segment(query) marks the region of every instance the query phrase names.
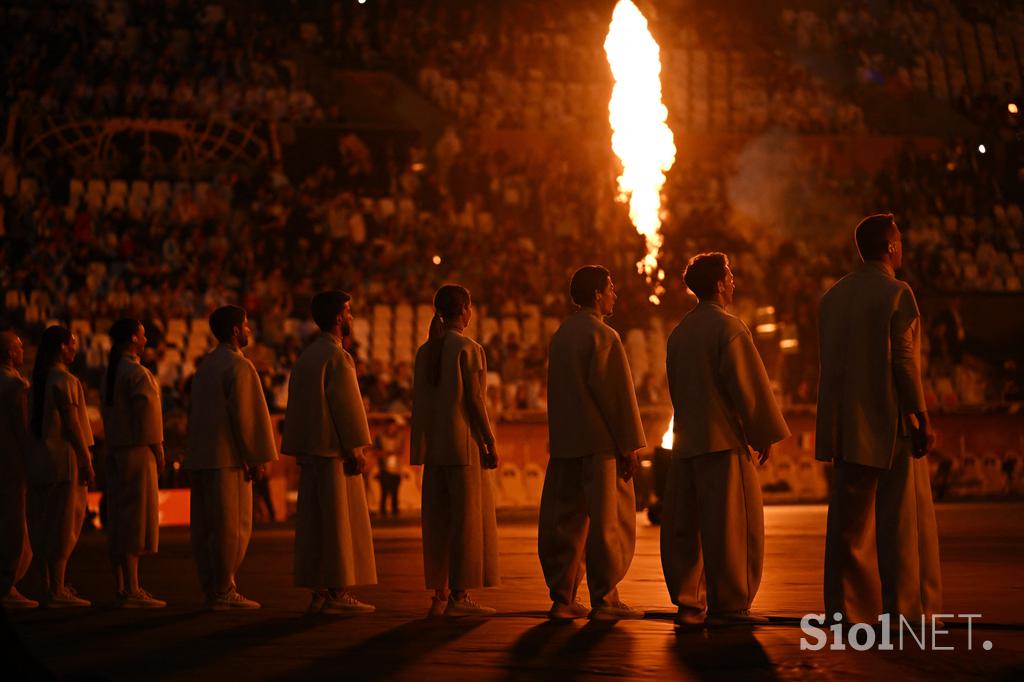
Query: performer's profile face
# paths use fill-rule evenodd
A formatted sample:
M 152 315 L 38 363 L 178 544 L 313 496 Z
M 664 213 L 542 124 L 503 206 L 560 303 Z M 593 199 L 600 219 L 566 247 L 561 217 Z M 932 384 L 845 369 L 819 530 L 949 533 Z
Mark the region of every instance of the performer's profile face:
M 607 316 L 612 314 L 617 297 L 614 285 L 610 276 L 604 289 L 596 292 L 595 301 L 595 307 L 602 316 Z
M 245 317 L 241 326 L 236 328 L 238 331 L 237 344 L 239 348 L 243 348 L 248 345 L 250 336 L 252 333 L 247 316 Z
M 725 276 L 722 281 L 722 294 L 725 304 L 728 305 L 732 303 L 735 289 L 735 279 L 730 267 L 726 265 L 725 272 Z
M 339 314 L 342 336 L 346 337 L 351 335 L 351 331 L 352 323 L 354 318 L 351 311 L 351 306 L 350 302 L 346 302 L 342 310 Z

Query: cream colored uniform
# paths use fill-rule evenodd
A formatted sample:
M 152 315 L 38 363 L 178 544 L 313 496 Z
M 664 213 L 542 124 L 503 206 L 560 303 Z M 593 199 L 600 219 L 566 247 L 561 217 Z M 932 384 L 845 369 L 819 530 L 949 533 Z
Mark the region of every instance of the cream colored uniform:
M 715 614 L 748 611 L 761 581 L 764 555 L 764 522 L 760 483 L 750 449 L 760 450 L 790 435 L 772 392 L 768 376 L 749 332 L 744 323 L 713 302 L 702 302 L 687 314 L 669 337 L 666 358 L 668 383 L 674 409 L 674 441 L 672 462 L 665 494 L 661 538 L 662 567 L 671 599 L 681 610 Z
M 202 360 L 193 379 L 185 466 L 191 478 L 191 539 L 201 585 L 208 597 L 216 596 L 220 585 L 227 583 L 229 589 L 234 586 L 234 577 L 244 558 L 252 529 L 252 488 L 245 476 L 245 466 L 263 464 L 277 459 L 276 441 L 260 380 L 255 368 L 235 346 L 222 343 Z
M 156 452 L 163 450 L 163 431 L 160 387 L 150 371 L 142 366 L 137 355 L 125 354 L 119 359 L 112 404 L 108 404 L 106 380 L 101 388 L 101 412 L 103 417 L 107 450 L 106 468 L 108 540 L 111 554 L 116 557 L 154 553 L 158 550 L 159 522 L 159 497 Z
M 420 346 L 415 359 L 410 450 L 410 460 L 413 465 L 424 465 L 422 488 L 422 530 L 425 580 L 427 589 L 461 591 L 500 584 L 499 555 L 492 471 L 481 467 L 482 445 L 493 446 L 495 441 L 485 407 L 486 361 L 482 346 L 452 329 L 445 334 L 441 356 L 440 378 L 437 385 L 430 385 L 427 345 Z
M 57 363 L 49 372 L 45 386 L 42 431 L 41 439 L 32 434 L 30 455 L 27 468 L 29 533 L 34 554 L 46 562 L 69 559 L 78 541 L 86 511 L 87 486 L 80 482 L 78 461 L 73 442 L 78 441 L 87 448 L 94 444 L 84 390 L 80 381 L 62 364 Z M 30 415 L 33 395 L 29 395 Z
M 371 444 L 367 420 L 358 384 L 354 361 L 336 337 L 323 333 L 301 355 L 291 372 L 282 453 L 297 456 L 300 466 L 300 475 L 296 524 L 294 568 L 296 586 L 318 589 L 376 584 L 377 578 L 370 520 L 362 475 L 345 475 L 342 453 Z
M 616 457 L 646 446 L 646 442 L 626 353 L 617 332 L 603 322 L 594 309 L 584 309 L 565 319 L 550 343 L 548 378 L 548 411 L 550 456 L 542 493 L 538 535 L 538 553 L 552 601 L 572 605 L 585 570 L 593 608 L 618 601 L 617 585 L 627 572 L 635 551 L 635 499 L 632 482 L 623 481 L 617 474 Z
M 0 450 L 0 466 L 3 472 L 0 478 L 0 597 L 6 595 L 24 576 L 31 562 L 32 554 L 26 518 L 26 457 L 28 446 L 27 405 L 29 384 L 16 370 L 5 365 L 0 367 L 0 442 L 3 446 Z
M 847 622 L 875 622 L 880 613 L 900 614 L 912 620 L 941 611 L 941 578 L 937 529 L 926 459 L 913 459 L 907 415 L 926 410 L 920 372 L 920 314 L 911 288 L 896 278 L 891 267 L 880 262 L 868 262 L 836 283 L 822 298 L 820 317 L 820 370 L 816 432 L 816 459 L 834 462 L 827 528 L 824 586 L 826 612 L 842 612 Z

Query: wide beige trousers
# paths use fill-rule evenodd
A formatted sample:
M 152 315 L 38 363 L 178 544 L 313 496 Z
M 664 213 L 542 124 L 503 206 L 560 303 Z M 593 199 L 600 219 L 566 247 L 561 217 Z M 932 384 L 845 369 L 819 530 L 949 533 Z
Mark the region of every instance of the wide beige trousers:
M 106 461 L 107 486 L 107 511 L 108 541 L 110 553 L 116 557 L 132 554 L 144 554 L 155 553 L 158 549 L 159 523 L 159 496 L 156 460 L 152 451 L 148 446 L 112 449 Z
M 251 535 L 252 525 L 252 484 L 245 479 L 245 469 L 235 468 L 191 470 L 190 520 L 191 542 L 201 586 L 207 597 L 215 597 L 219 592 L 235 587 L 235 576 L 244 558 Z
M 910 439 L 899 438 L 891 469 L 886 470 L 837 460 L 834 465 L 827 524 L 824 577 L 824 597 L 827 616 L 840 612 L 846 622 L 876 623 L 882 613 L 899 614 L 912 621 L 941 611 L 941 575 L 937 527 L 932 498 L 927 460 L 912 458 Z
M 366 500 L 363 475 L 345 476 L 343 469 L 343 461 L 336 457 L 303 457 L 299 459 L 300 473 L 296 521 L 294 568 L 296 586 L 314 589 L 338 589 L 351 586 L 377 584 L 377 577 L 370 519 Z
M 0 597 L 7 594 L 25 575 L 33 557 L 29 536 L 26 515 L 27 492 L 23 476 L 14 475 L 18 469 L 8 470 L 0 481 Z
M 744 448 L 725 452 L 710 453 L 690 458 L 673 458 L 665 492 L 660 546 L 663 572 L 671 599 L 681 610 L 702 613 L 721 614 L 749 610 L 761 581 L 764 557 L 764 522 L 761 489 L 755 465 L 748 450 Z
M 37 559 L 49 562 L 69 559 L 77 544 L 85 518 L 87 506 L 87 486 L 79 484 L 77 466 L 72 464 L 72 480 L 45 485 L 31 485 L 28 489 L 28 529 L 33 552 Z
M 618 477 L 614 455 L 576 458 L 553 458 L 549 460 L 541 498 L 538 537 L 538 554 L 551 599 L 555 602 L 570 604 L 576 600 L 578 588 L 585 572 L 593 607 L 619 601 L 617 586 L 625 575 L 634 555 L 636 528 L 635 496 L 632 483 Z
M 427 589 L 460 591 L 500 585 L 498 538 L 495 507 L 493 471 L 483 469 L 477 460 L 466 466 L 445 466 L 425 465 L 423 472 L 421 514 L 425 582 Z

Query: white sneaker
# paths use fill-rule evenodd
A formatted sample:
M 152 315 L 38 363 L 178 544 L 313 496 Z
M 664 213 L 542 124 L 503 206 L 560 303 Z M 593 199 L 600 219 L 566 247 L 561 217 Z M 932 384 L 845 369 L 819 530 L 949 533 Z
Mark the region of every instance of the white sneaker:
M 559 602 L 553 602 L 548 614 L 548 618 L 555 620 L 572 620 L 586 617 L 590 610 L 580 602 L 576 601 L 571 604 L 566 604 Z
M 167 606 L 167 602 L 156 598 L 140 587 L 135 593 L 125 593 L 119 603 L 119 608 L 134 609 L 150 609 L 163 608 Z
M 329 615 L 357 615 L 371 613 L 376 610 L 374 606 L 360 601 L 347 592 L 337 595 L 329 595 L 326 600 L 322 608 L 321 613 Z
M 312 593 L 310 603 L 306 611 L 306 615 L 313 615 L 321 613 L 327 598 L 327 590 L 317 590 Z
M 39 602 L 28 598 L 21 594 L 16 588 L 12 586 L 8 594 L 2 598 L 2 607 L 9 610 L 19 610 L 36 608 L 39 606 Z
M 719 626 L 767 624 L 770 622 L 767 617 L 754 615 L 747 611 L 713 614 L 708 616 L 706 621 L 708 625 Z
M 444 612 L 445 616 L 453 617 L 472 616 L 488 616 L 497 612 L 494 608 L 484 606 L 476 602 L 467 595 L 460 601 L 450 597 Z
M 91 602 L 78 596 L 75 590 L 69 585 L 65 585 L 63 589 L 59 591 L 51 592 L 45 603 L 46 608 L 63 608 L 86 607 L 91 606 Z
M 629 606 L 622 602 L 614 602 L 593 608 L 589 614 L 589 619 L 601 621 L 620 620 L 636 620 L 645 618 L 645 613 Z
M 254 610 L 262 607 L 258 602 L 246 598 L 239 593 L 236 589 L 233 588 L 225 593 L 217 596 L 208 602 L 207 609 L 215 611 L 240 610 Z
M 690 609 L 684 609 L 680 608 L 674 620 L 675 626 L 681 628 L 703 628 L 706 623 L 706 612 L 697 612 Z

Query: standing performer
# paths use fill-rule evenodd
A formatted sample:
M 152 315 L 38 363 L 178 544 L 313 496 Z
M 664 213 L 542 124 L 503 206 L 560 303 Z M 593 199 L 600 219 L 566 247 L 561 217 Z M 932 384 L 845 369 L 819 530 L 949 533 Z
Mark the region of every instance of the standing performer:
M 25 460 L 29 445 L 28 434 L 28 382 L 21 376 L 19 369 L 24 360 L 24 349 L 21 339 L 12 331 L 2 331 L 0 335 L 0 441 L 3 445 L 0 463 L 3 473 L 0 483 L 0 591 L 3 607 L 7 609 L 24 609 L 38 607 L 38 602 L 25 597 L 15 587 L 24 576 L 32 560 L 26 518 L 26 499 Z
M 575 619 L 588 614 L 576 595 L 585 570 L 591 597 L 591 620 L 640 619 L 644 614 L 619 601 L 617 587 L 630 565 L 635 549 L 635 498 L 631 479 L 637 465 L 637 451 L 646 444 L 627 356 L 617 332 L 602 321 L 612 313 L 617 296 L 608 270 L 592 264 L 575 271 L 570 284 L 571 298 L 581 310 L 566 319 L 551 339 L 548 376 L 548 409 L 550 456 L 541 498 L 538 541 L 539 557 L 553 603 L 548 616 L 554 619 Z
M 107 448 L 106 470 L 107 478 L 107 518 L 109 550 L 115 577 L 119 605 L 124 608 L 162 608 L 167 603 L 154 597 L 140 586 L 138 572 L 140 555 L 158 552 L 159 502 L 158 477 L 164 466 L 163 433 L 160 388 L 152 374 L 139 363 L 147 341 L 143 325 L 135 319 L 126 318 L 116 321 L 110 330 L 111 350 L 101 392 L 101 402 Z
M 475 602 L 467 590 L 499 585 L 498 544 L 492 470 L 499 464 L 485 402 L 486 360 L 482 346 L 462 334 L 471 319 L 472 305 L 469 291 L 460 285 L 442 285 L 434 297 L 435 314 L 430 326 L 429 338 L 417 351 L 414 372 L 410 459 L 412 465 L 424 465 L 422 484 L 422 532 L 426 588 L 436 590 L 428 615 L 477 616 L 494 614 L 495 610 Z
M 254 365 L 240 352 L 248 343 L 251 332 L 244 309 L 229 304 L 210 314 L 209 327 L 220 344 L 202 360 L 193 379 L 185 467 L 189 470 L 191 482 L 191 539 L 201 585 L 206 597 L 206 607 L 212 610 L 257 609 L 259 604 L 242 596 L 236 589 L 236 573 L 244 558 L 251 534 L 253 506 L 251 480 L 265 475 L 265 463 L 277 459 L 276 442 L 260 379 Z
M 697 255 L 689 261 L 683 278 L 699 300 L 698 305 L 686 315 L 669 337 L 667 348 L 667 378 L 674 411 L 673 456 L 664 499 L 661 545 L 662 567 L 672 602 L 678 606 L 677 625 L 694 625 L 703 623 L 718 624 L 768 622 L 765 618 L 748 613 L 761 580 L 764 556 L 764 520 L 760 482 L 750 450 L 757 450 L 761 465 L 768 459 L 772 444 L 789 436 L 789 431 L 776 403 L 767 374 L 747 326 L 725 310 L 732 303 L 735 284 L 726 254 L 716 252 Z
M 343 339 L 351 333 L 350 295 L 341 291 L 323 291 L 312 297 L 311 313 L 322 334 L 302 353 L 291 372 L 282 452 L 298 457 L 300 473 L 295 539 L 295 585 L 313 590 L 309 613 L 352 615 L 374 612 L 375 606 L 361 602 L 348 592 L 350 586 L 377 584 L 371 526 L 363 478 L 366 461 L 362 449 L 372 443 L 353 359 L 343 347 Z
M 856 228 L 855 239 L 863 264 L 834 285 L 820 300 L 820 373 L 817 408 L 816 459 L 834 462 L 827 526 L 824 578 L 824 597 L 828 618 L 839 612 L 846 622 L 874 623 L 882 613 L 905 617 L 912 623 L 941 610 L 941 581 L 937 530 L 926 455 L 933 441 L 920 374 L 920 315 L 912 289 L 894 276 L 902 261 L 902 237 L 890 213 L 866 217 Z
M 27 470 L 29 531 L 34 554 L 41 561 L 47 593 L 44 604 L 48 608 L 91 606 L 90 602 L 77 596 L 75 590 L 65 582 L 67 563 L 76 546 L 85 519 L 87 490 L 95 477 L 89 448 L 94 442 L 82 384 L 68 369 L 77 354 L 79 344 L 78 337 L 62 326 L 50 326 L 42 335 L 32 374 L 30 431 L 33 436 Z

